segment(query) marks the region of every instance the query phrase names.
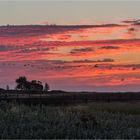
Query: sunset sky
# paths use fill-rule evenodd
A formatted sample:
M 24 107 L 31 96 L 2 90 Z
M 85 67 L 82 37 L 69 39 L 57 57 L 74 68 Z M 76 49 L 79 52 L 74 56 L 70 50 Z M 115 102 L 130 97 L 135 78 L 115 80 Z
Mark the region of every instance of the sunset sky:
M 27 76 L 28 80 L 35 79 L 48 83 L 52 89 L 56 89 L 74 91 L 140 91 L 140 1 L 133 0 L 129 1 L 125 0 L 121 1 L 114 0 L 110 1 L 103 0 L 95 1 L 94 0 L 88 1 L 43 1 L 19 1 L 19 2 L 11 0 L 12 1 L 0 1 L 0 87 L 5 88 L 7 84 L 11 88 L 15 88 L 15 79 L 20 76 Z

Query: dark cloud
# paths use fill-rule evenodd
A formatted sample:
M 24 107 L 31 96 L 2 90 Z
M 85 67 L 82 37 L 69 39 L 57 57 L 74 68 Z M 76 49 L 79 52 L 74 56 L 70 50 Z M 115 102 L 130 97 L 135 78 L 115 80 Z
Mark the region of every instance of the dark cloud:
M 96 62 L 98 61 L 92 60 L 84 59 L 86 60 L 76 60 L 71 62 L 76 63 L 91 63 Z
M 99 60 L 92 60 L 84 59 L 86 60 L 81 60 L 71 61 L 74 63 L 95 63 L 102 62 L 100 63 L 105 62 L 114 62 L 114 60 L 109 58 L 105 58 L 107 59 Z
M 94 51 L 94 49 L 90 47 L 86 47 L 84 48 L 79 48 L 71 49 L 73 50 L 69 53 L 73 54 L 78 53 L 82 53 Z
M 140 19 L 136 20 L 126 20 L 122 22 L 125 23 L 133 25 L 140 25 Z
M 52 46 L 47 47 L 46 44 L 46 42 L 40 41 L 36 41 L 38 42 L 33 42 L 29 44 L 25 44 L 27 43 L 20 45 L 5 45 L 1 44 L 0 47 L 0 52 L 3 52 L 12 51 L 16 53 L 24 53 L 39 52 L 43 52 L 51 50 L 55 48 L 56 47 L 50 47 Z
M 37 60 L 33 62 L 37 63 L 38 64 L 46 65 L 44 64 L 49 65 L 65 65 L 74 64 L 74 66 L 76 62 L 76 64 L 79 63 L 96 63 L 100 62 L 98 63 L 107 62 L 114 62 L 115 60 L 108 58 L 104 58 L 106 59 L 98 60 L 88 60 L 90 59 L 78 60 L 69 61 L 61 60 Z M 27 61 L 32 63 L 33 61 Z
M 47 48 L 24 48 L 26 49 L 22 49 L 16 52 L 17 53 L 30 53 L 35 52 L 48 51 L 51 49 Z
M 109 58 L 107 58 L 100 61 L 100 60 L 97 62 L 114 62 L 114 60 Z
M 134 28 L 128 28 L 128 31 L 133 32 L 137 30 Z
M 49 46 L 75 46 L 73 45 L 80 46 L 85 46 L 94 45 L 98 46 L 96 45 L 101 45 L 106 44 L 104 45 L 112 44 L 110 45 L 115 44 L 121 44 L 136 43 L 140 43 L 140 39 L 114 39 L 112 40 L 102 40 L 88 41 L 90 40 L 84 41 L 68 41 L 70 42 L 62 41 L 50 41 L 46 42 L 46 45 Z
M 100 47 L 100 49 L 119 49 L 121 47 L 117 46 L 104 46 Z
M 114 24 L 103 24 L 99 25 L 16 25 L 0 26 L 0 37 L 21 37 L 36 36 L 54 34 L 61 33 L 61 34 L 68 31 L 75 31 L 86 28 L 92 28 L 109 27 L 117 27 L 122 26 L 124 25 Z M 69 38 L 69 36 L 65 36 L 65 38 Z
M 140 25 L 140 21 L 133 24 L 134 25 Z
M 138 20 L 127 20 L 121 21 L 124 23 L 135 23 L 140 22 L 140 19 L 136 19 Z
M 1 26 L 0 29 L 0 37 L 23 37 L 27 36 L 25 37 L 32 36 L 38 36 L 47 34 L 51 34 L 62 33 L 66 31 L 73 30 L 74 30 L 73 28 L 69 28 L 56 26 L 52 26 L 36 25 L 19 25 L 21 26 L 16 25 L 14 26 Z
M 18 47 L 16 46 L 4 45 L 0 45 L 0 52 L 15 51 L 14 50 L 18 49 Z

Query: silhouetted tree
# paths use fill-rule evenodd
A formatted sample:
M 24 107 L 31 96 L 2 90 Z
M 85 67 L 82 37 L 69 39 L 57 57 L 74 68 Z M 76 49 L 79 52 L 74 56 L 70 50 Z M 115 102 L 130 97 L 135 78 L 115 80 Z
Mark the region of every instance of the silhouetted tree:
M 46 83 L 45 82 L 44 91 L 48 91 L 50 89 L 48 84 Z
M 43 90 L 43 86 L 41 81 L 33 80 L 31 82 L 26 80 L 28 79 L 24 76 L 22 76 L 17 79 L 16 80 L 17 85 L 16 88 L 17 90 L 21 90 L 34 91 L 42 91 Z
M 32 80 L 30 84 L 31 84 L 31 90 L 38 91 L 42 91 L 43 89 L 43 87 L 42 82 L 34 80 Z
M 7 90 L 9 90 L 9 86 L 7 84 L 6 89 Z
M 26 90 L 30 91 L 31 89 L 31 83 L 28 81 L 26 81 L 25 84 L 25 90 Z
M 16 88 L 18 90 L 26 90 L 27 88 L 27 78 L 24 76 L 22 76 L 17 79 L 16 80 L 17 85 Z

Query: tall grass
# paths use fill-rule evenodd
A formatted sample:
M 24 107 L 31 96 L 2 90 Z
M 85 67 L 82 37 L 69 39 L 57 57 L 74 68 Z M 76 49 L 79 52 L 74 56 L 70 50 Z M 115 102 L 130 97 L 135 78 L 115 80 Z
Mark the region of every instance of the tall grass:
M 122 103 L 100 103 L 86 104 L 66 106 L 29 106 L 14 104 L 9 104 L 1 102 L 0 105 L 0 138 L 3 139 L 21 139 L 19 138 L 26 139 L 47 139 L 45 138 L 51 139 L 51 138 L 55 139 L 59 138 L 60 139 L 73 139 L 77 138 L 82 139 L 88 139 L 92 138 L 105 139 L 109 138 L 111 139 L 115 138 L 119 139 L 122 138 L 129 139 L 140 138 L 140 113 L 137 112 L 137 104 L 132 104 L 127 103 L 127 105 Z M 127 106 L 130 110 L 134 109 L 136 113 L 130 112 L 126 112 L 125 109 Z

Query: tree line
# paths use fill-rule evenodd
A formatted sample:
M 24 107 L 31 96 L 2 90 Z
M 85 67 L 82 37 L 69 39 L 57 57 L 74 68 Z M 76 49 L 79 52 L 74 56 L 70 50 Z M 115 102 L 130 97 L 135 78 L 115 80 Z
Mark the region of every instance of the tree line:
M 26 77 L 24 76 L 20 76 L 20 77 L 16 79 L 16 90 L 29 91 L 44 91 L 42 90 L 47 91 L 49 90 L 49 86 L 46 82 L 45 84 L 44 87 L 41 81 L 36 80 L 28 81 Z

